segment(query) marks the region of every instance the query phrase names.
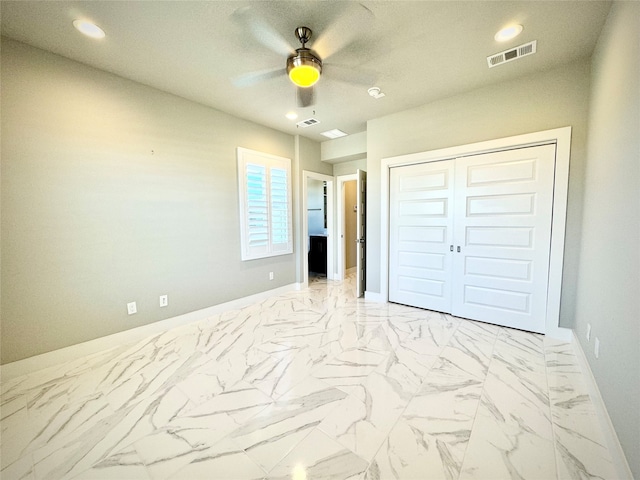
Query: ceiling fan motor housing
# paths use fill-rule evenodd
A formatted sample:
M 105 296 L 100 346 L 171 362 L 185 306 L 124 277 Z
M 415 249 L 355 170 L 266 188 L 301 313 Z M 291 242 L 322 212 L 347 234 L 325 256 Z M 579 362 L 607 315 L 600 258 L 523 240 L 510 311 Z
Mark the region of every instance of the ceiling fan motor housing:
M 287 60 L 287 74 L 294 68 L 298 66 L 307 65 L 313 64 L 321 74 L 322 68 L 322 62 L 310 49 L 306 48 L 299 48 L 294 55 L 289 56 Z

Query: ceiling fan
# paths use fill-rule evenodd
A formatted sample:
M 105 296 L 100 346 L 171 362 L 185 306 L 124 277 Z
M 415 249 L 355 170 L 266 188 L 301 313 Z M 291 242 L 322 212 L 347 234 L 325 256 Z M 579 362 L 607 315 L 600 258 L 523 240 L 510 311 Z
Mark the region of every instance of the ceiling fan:
M 235 78 L 232 82 L 239 87 L 245 87 L 255 85 L 269 79 L 287 75 L 295 87 L 298 107 L 306 107 L 315 104 L 315 84 L 325 75 L 336 80 L 362 84 L 371 84 L 376 78 L 371 72 L 349 67 L 325 63 L 326 59 L 353 43 L 366 29 L 373 18 L 372 12 L 359 3 L 352 3 L 348 11 L 339 16 L 320 36 L 314 43 L 314 50 L 307 47 L 313 33 L 310 27 L 302 26 L 295 28 L 294 34 L 301 46 L 294 50 L 273 26 L 271 26 L 253 7 L 243 7 L 234 12 L 232 19 L 251 34 L 259 43 L 283 57 L 282 67 L 248 73 Z
M 293 84 L 297 86 L 297 96 L 299 105 L 305 107 L 314 103 L 314 94 L 313 87 L 320 78 L 322 71 L 322 60 L 312 51 L 305 46 L 311 37 L 312 33 L 311 29 L 307 27 L 298 27 L 295 31 L 296 36 L 303 46 L 295 50 L 295 54 L 290 55 L 287 59 L 286 66 L 286 70 L 289 77 Z

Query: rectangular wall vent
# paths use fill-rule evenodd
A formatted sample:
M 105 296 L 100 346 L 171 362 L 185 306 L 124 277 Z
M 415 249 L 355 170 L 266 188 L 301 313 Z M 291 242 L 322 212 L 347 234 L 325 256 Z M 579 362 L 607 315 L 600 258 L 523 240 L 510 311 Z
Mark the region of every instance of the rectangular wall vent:
M 306 128 L 317 124 L 321 122 L 320 121 L 314 118 L 311 118 L 307 119 L 297 123 L 297 126 L 302 128 Z
M 488 57 L 487 58 L 488 67 L 491 68 L 520 58 L 526 56 L 536 53 L 537 41 L 533 41 Z

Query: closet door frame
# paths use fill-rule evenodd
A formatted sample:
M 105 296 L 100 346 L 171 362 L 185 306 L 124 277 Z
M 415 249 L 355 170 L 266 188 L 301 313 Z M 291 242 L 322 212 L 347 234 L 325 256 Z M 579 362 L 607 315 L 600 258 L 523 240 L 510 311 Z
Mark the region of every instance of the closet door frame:
M 567 341 L 571 341 L 571 329 L 559 327 L 560 302 L 561 292 L 568 189 L 571 130 L 569 126 L 560 128 L 436 150 L 386 158 L 381 159 L 381 207 L 380 300 L 388 303 L 389 291 L 389 241 L 390 171 L 391 167 L 452 159 L 458 157 L 552 143 L 556 145 L 554 196 L 552 211 L 551 240 L 548 290 L 545 325 L 545 335 Z

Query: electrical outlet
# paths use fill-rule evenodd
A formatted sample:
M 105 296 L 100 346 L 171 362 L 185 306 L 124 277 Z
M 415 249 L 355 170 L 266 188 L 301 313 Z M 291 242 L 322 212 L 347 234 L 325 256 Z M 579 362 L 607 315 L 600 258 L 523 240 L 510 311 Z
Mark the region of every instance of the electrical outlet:
M 598 338 L 597 336 L 595 339 L 595 344 L 594 353 L 596 358 L 599 358 L 599 356 L 600 342 Z
M 131 303 L 127 303 L 127 311 L 129 315 L 135 314 L 137 313 L 137 309 L 136 302 L 129 302 Z
M 587 326 L 586 337 L 587 341 L 590 341 L 591 335 L 591 325 L 590 322 Z
M 159 298 L 159 305 L 160 307 L 164 307 L 168 306 L 168 295 L 161 295 Z
M 274 274 L 273 272 L 269 272 L 269 280 L 273 280 L 274 278 Z

